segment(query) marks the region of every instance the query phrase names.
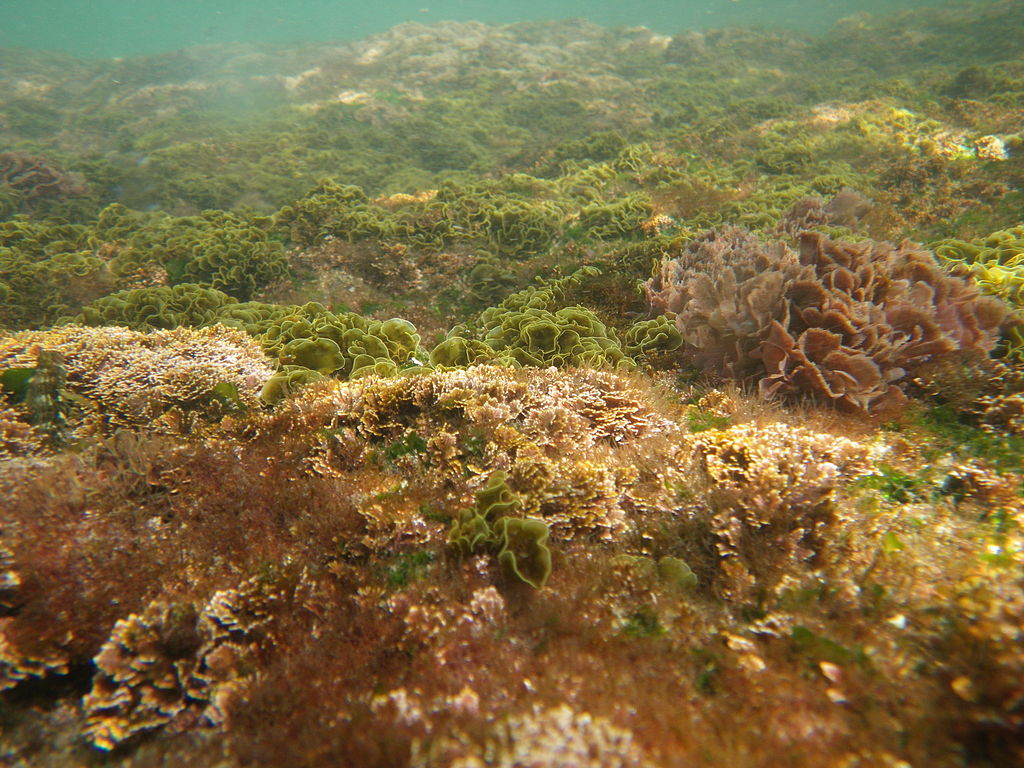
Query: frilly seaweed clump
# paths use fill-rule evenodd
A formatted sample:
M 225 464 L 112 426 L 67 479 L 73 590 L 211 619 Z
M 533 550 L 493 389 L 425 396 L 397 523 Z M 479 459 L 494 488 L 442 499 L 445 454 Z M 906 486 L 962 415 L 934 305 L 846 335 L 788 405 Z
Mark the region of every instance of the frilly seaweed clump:
M 236 301 L 223 292 L 193 284 L 129 289 L 112 293 L 87 304 L 74 319 L 77 323 L 90 326 L 121 326 L 140 331 L 177 328 L 185 326 L 202 327 L 224 321 L 222 312 L 227 306 L 237 305 Z
M 274 217 L 275 227 L 295 243 L 308 247 L 333 238 L 351 243 L 367 240 L 399 240 L 418 248 L 434 250 L 458 244 L 478 248 L 499 257 L 524 257 L 544 252 L 560 237 L 566 212 L 554 201 L 536 199 L 515 190 L 515 177 L 504 183 L 446 184 L 428 194 L 418 196 L 398 195 L 371 201 L 361 188 L 329 181 L 322 182 L 301 199 L 282 208 Z M 542 186 L 541 181 L 525 177 L 531 182 L 529 186 Z
M 47 326 L 61 316 L 77 311 L 83 304 L 106 294 L 117 284 L 105 261 L 89 248 L 86 229 L 60 220 L 33 220 L 23 216 L 16 216 L 0 223 L 0 327 L 15 328 Z
M 948 239 L 935 243 L 935 253 L 949 263 L 964 266 L 987 293 L 999 296 L 1016 305 L 1024 305 L 1024 225 L 991 233 L 986 237 L 971 241 Z
M 138 214 L 118 205 L 112 205 L 101 212 L 91 233 L 91 244 L 110 254 L 110 268 L 122 283 L 130 285 L 196 283 L 218 290 L 244 301 L 271 283 L 288 275 L 288 267 L 281 244 L 268 236 L 269 221 L 223 211 L 209 210 L 197 216 L 173 217 L 162 214 Z
M 1000 325 L 1008 313 L 1001 302 L 981 295 L 977 287 L 965 278 L 945 273 L 932 254 L 909 243 L 841 242 L 813 232 L 801 235 L 798 253 L 782 242 L 766 244 L 751 234 L 736 228 L 708 233 L 686 248 L 681 258 L 662 261 L 659 273 L 647 283 L 648 296 L 654 309 L 674 312 L 689 360 L 725 376 L 756 381 L 764 394 L 809 395 L 848 410 L 871 412 L 888 408 L 905 400 L 899 382 L 916 366 L 945 357 L 989 353 L 995 346 Z
M 420 337 L 412 323 L 397 317 L 385 321 L 369 320 L 355 313 L 333 313 L 317 303 L 308 303 L 300 307 L 294 307 L 274 319 L 260 337 L 267 353 L 277 358 L 280 365 L 279 370 L 265 385 L 262 396 L 266 402 L 275 403 L 296 386 L 312 382 L 324 376 L 347 378 L 369 375 L 387 376 L 397 374 L 401 368 L 412 368 L 418 364 L 415 355 L 419 354 L 421 360 L 427 356 L 420 346 Z
M 120 313 L 123 321 L 137 328 L 166 327 L 188 323 L 202 324 L 203 318 L 220 300 L 208 291 L 221 292 L 243 302 L 291 274 L 281 243 L 270 238 L 262 221 L 223 211 L 209 211 L 199 216 L 181 217 L 133 212 L 117 204 L 102 210 L 96 220 L 86 225 L 71 224 L 61 219 L 29 219 L 20 215 L 0 224 L 0 324 L 7 328 L 40 327 L 77 314 L 88 304 L 121 290 L 116 298 L 104 299 L 98 311 L 91 311 L 88 323 Z M 164 288 L 161 292 L 142 294 L 122 293 L 143 288 Z M 126 309 L 124 302 L 138 306 Z
M 449 532 L 448 544 L 463 557 L 490 551 L 510 576 L 536 588 L 543 588 L 551 574 L 551 553 L 547 545 L 550 532 L 543 520 L 523 518 L 508 514 L 521 505 L 519 499 L 506 485 L 506 472 L 498 471 L 491 475 L 486 486 L 476 493 L 476 503 L 474 507 L 461 513 Z
M 559 306 L 567 289 L 598 272 L 592 268 L 582 270 L 569 277 L 517 292 L 497 306 L 485 310 L 472 325 L 455 327 L 430 353 L 430 362 L 441 367 L 496 362 L 509 365 L 536 366 L 584 366 L 625 370 L 635 367 L 637 359 L 648 353 L 674 350 L 681 343 L 678 334 L 668 321 L 663 318 L 635 323 L 627 329 L 622 341 L 614 328 L 609 327 L 591 310 L 582 306 Z

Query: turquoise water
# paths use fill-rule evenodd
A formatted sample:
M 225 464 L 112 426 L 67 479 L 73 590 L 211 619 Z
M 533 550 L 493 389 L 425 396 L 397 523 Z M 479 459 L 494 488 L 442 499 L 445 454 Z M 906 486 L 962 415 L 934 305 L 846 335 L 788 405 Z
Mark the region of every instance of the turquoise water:
M 138 0 L 5 0 L 0 6 L 0 45 L 62 50 L 81 56 L 110 57 L 144 54 L 203 44 L 242 41 L 276 41 L 352 39 L 379 32 L 404 21 L 478 20 L 492 23 L 582 16 L 601 25 L 643 25 L 666 33 L 731 24 L 781 26 L 812 30 L 823 30 L 839 18 L 861 11 L 876 12 L 944 3 L 901 0 L 861 0 L 852 3 L 841 0 L 707 0 L 698 3 L 679 0 L 648 0 L 642 3 L 613 0 L 598 2 L 579 0 L 496 2 L 489 0 L 417 0 L 374 4 L 333 0 L 303 0 L 296 2 L 260 0 L 149 2 Z

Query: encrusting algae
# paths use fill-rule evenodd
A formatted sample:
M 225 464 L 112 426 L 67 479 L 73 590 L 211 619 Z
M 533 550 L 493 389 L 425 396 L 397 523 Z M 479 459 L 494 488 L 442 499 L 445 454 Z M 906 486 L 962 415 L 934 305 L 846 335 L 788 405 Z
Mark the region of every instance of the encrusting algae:
M 15 766 L 592 766 L 956 767 L 1024 765 L 1024 316 L 1021 309 L 1024 53 L 1021 4 L 1004 1 L 845 19 L 826 35 L 734 28 L 661 36 L 642 28 L 608 30 L 583 22 L 406 24 L 367 40 L 241 54 L 229 46 L 121 62 L 83 62 L 34 52 L 17 71 L 0 68 L 0 171 L 0 764 Z M 221 93 L 252 94 L 229 118 L 208 106 Z

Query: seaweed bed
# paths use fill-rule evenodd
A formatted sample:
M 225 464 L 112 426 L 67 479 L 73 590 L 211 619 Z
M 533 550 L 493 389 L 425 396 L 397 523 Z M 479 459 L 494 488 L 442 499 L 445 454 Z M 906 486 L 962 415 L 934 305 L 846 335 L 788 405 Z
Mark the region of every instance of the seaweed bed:
M 0 763 L 13 766 L 285 765 L 290 766 L 1024 766 L 1024 34 L 1024 4 L 1006 0 L 843 20 L 823 37 L 737 27 L 663 37 L 642 28 L 609 30 L 578 21 L 490 26 L 481 23 L 407 24 L 357 43 L 196 49 L 131 60 L 89 61 L 25 50 L 0 50 L 0 512 Z

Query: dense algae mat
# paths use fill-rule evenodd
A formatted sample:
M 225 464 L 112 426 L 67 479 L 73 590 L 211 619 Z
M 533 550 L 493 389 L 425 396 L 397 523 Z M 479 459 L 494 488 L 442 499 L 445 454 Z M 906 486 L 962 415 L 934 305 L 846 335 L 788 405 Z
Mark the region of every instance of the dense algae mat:
M 1024 550 L 1021 471 L 1024 454 L 1024 139 L 1024 7 L 1005 2 L 845 20 L 823 37 L 733 28 L 664 38 L 643 29 L 609 30 L 583 23 L 405 25 L 355 44 L 208 48 L 114 63 L 22 51 L 0 52 L 0 372 L 0 763 L 13 765 L 704 766 L 1004 766 L 1024 763 Z

